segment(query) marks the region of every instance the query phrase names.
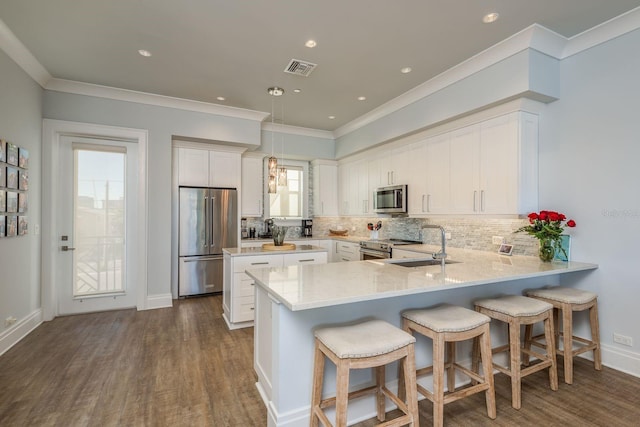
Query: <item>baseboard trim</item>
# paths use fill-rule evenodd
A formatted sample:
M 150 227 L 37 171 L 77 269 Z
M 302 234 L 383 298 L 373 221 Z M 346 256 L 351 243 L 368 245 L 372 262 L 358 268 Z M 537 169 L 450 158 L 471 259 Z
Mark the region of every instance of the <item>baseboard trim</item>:
M 618 371 L 640 378 L 640 354 L 634 352 L 628 351 L 609 345 L 601 344 L 602 361 L 603 365 Z M 593 360 L 591 351 L 582 355 L 580 355 L 589 360 Z
M 166 293 L 164 294 L 148 295 L 146 301 L 146 305 L 145 310 L 157 309 L 162 308 L 172 308 L 172 293 Z
M 0 334 L 0 355 L 2 355 L 20 341 L 42 323 L 42 310 L 39 308 L 16 323 L 10 328 Z

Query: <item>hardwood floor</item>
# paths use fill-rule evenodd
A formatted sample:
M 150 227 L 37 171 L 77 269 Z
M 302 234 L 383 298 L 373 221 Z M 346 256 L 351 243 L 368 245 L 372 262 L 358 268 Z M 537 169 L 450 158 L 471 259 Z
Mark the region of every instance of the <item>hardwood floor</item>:
M 229 332 L 221 316 L 221 296 L 176 300 L 173 308 L 139 312 L 128 310 L 64 317 L 43 324 L 0 358 L 0 426 L 266 426 L 266 410 L 256 390 L 252 361 L 253 343 L 252 328 Z M 498 417 L 493 421 L 487 418 L 482 393 L 445 406 L 445 425 L 450 426 L 640 426 L 640 379 L 606 368 L 597 373 L 588 361 L 577 358 L 573 385 L 564 384 L 561 369 L 559 390 L 553 393 L 548 387 L 548 376 L 542 371 L 523 380 L 521 411 L 510 407 L 510 386 L 506 375 L 496 375 Z M 422 426 L 432 425 L 432 405 L 424 399 L 419 405 Z M 357 424 L 361 427 L 376 425 L 373 419 Z

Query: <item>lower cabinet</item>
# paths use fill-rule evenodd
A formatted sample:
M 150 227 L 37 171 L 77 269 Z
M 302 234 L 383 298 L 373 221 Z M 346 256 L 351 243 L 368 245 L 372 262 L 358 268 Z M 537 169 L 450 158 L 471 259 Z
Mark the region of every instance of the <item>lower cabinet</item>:
M 237 256 L 224 255 L 223 290 L 223 317 L 229 329 L 235 329 L 253 326 L 255 307 L 255 284 L 253 279 L 244 272 L 248 269 L 259 268 L 274 268 L 293 265 L 314 264 L 322 264 L 327 263 L 327 252 L 300 252 L 299 253 Z
M 418 258 L 424 257 L 428 257 L 430 255 L 425 253 L 393 248 L 392 251 L 392 258 L 395 259 Z
M 336 257 L 336 262 L 356 261 L 360 261 L 360 248 L 359 243 L 340 241 L 334 241 Z

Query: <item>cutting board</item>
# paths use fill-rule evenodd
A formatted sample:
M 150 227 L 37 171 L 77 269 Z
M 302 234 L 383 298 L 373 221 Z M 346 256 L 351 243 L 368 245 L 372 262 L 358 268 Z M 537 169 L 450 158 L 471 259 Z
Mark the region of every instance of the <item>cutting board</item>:
M 266 243 L 261 245 L 263 250 L 274 251 L 296 250 L 296 245 L 294 244 L 288 243 L 284 243 L 280 246 L 276 246 L 275 244 L 271 243 Z

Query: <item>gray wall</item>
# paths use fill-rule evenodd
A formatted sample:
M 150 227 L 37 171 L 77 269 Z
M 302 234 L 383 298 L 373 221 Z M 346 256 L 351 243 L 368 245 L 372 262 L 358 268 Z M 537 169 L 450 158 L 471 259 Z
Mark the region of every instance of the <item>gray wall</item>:
M 148 295 L 155 295 L 171 293 L 171 198 L 172 136 L 254 145 L 258 147 L 260 140 L 260 123 L 256 121 L 226 117 L 209 114 L 114 100 L 50 91 L 45 91 L 44 97 L 43 114 L 44 118 L 144 129 L 148 130 L 148 256 Z
M 4 320 L 12 315 L 20 321 L 40 308 L 40 253 L 41 245 L 40 236 L 34 233 L 35 225 L 41 224 L 41 159 L 42 89 L 28 75 L 0 50 L 0 137 L 29 150 L 29 177 L 28 204 L 29 235 L 20 237 L 0 238 L 0 334 L 6 329 Z
M 638 102 L 640 98 L 640 58 L 637 54 L 640 43 L 640 29 L 561 61 L 561 93 L 559 101 L 550 104 L 541 120 L 540 163 L 540 208 L 560 210 L 577 221 L 577 227 L 572 232 L 572 259 L 596 262 L 601 266 L 596 272 L 585 276 L 579 285 L 595 291 L 599 294 L 602 342 L 617 350 L 630 351 L 640 357 L 640 311 L 637 304 L 640 299 L 639 273 L 635 264 L 640 257 L 638 242 L 640 235 L 640 169 L 638 165 L 640 157 L 640 126 Z M 633 338 L 634 346 L 629 348 L 612 342 L 612 335 L 615 331 Z

